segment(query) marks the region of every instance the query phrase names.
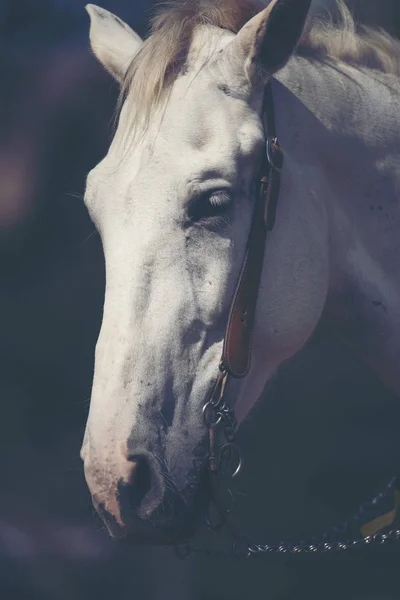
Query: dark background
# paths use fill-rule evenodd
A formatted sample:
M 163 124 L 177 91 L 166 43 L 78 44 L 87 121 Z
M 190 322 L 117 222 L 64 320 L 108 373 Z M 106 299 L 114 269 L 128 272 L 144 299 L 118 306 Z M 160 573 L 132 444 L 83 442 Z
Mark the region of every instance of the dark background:
M 88 52 L 88 20 L 82 0 L 0 0 L 0 516 L 0 600 L 126 600 L 220 600 L 253 597 L 274 600 L 304 599 L 379 600 L 399 599 L 398 552 L 325 559 L 291 559 L 250 562 L 192 557 L 182 563 L 169 548 L 123 548 L 110 540 L 93 511 L 83 476 L 79 453 L 88 407 L 93 367 L 94 347 L 101 321 L 104 286 L 104 266 L 100 241 L 81 201 L 86 174 L 105 153 L 112 133 L 112 120 L 118 89 Z M 399 468 L 400 405 L 323 323 L 317 333 L 301 354 L 283 368 L 260 407 L 239 432 L 247 466 L 236 487 L 236 525 L 258 538 L 295 538 L 319 531 L 350 516 L 361 502 L 375 495 Z M 351 2 L 360 21 L 380 24 L 400 36 L 400 3 L 396 0 L 360 0 Z M 104 0 L 101 4 L 129 22 L 143 36 L 147 31 L 149 0 Z

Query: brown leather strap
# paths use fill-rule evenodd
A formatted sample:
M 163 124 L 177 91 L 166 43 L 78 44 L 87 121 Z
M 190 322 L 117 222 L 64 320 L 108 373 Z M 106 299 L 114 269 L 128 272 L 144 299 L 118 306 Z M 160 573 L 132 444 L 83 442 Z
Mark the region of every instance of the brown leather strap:
M 270 84 L 265 87 L 263 110 L 263 116 L 266 145 L 261 170 L 259 189 L 254 208 L 251 227 L 244 260 L 234 295 L 227 326 L 221 363 L 221 368 L 226 370 L 229 374 L 236 378 L 243 378 L 248 372 L 250 367 L 253 329 L 258 293 L 261 277 L 267 232 L 274 227 L 276 207 L 280 185 L 280 171 L 283 165 L 283 153 L 278 143 L 276 136 L 272 92 Z

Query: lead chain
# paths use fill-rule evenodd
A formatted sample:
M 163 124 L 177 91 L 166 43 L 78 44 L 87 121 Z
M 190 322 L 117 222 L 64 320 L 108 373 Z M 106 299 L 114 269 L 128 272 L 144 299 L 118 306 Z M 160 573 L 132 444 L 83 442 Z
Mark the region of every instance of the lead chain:
M 386 533 L 377 533 L 371 536 L 355 540 L 331 542 L 313 543 L 315 544 L 302 542 L 297 544 L 283 543 L 276 545 L 265 544 L 267 545 L 252 544 L 247 547 L 247 551 L 246 558 L 260 554 L 276 553 L 281 554 L 287 553 L 294 554 L 332 553 L 354 549 L 374 545 L 384 545 L 391 541 L 398 541 L 400 538 L 400 529 L 393 529 Z

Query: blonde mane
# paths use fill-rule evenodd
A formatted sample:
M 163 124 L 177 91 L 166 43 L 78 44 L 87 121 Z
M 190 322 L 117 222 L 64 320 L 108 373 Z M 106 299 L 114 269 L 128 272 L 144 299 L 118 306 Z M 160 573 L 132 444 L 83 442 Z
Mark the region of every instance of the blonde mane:
M 187 57 L 194 31 L 198 26 L 207 24 L 237 33 L 245 23 L 266 6 L 266 2 L 254 0 L 173 0 L 161 5 L 151 23 L 150 35 L 145 41 L 141 49 L 134 58 L 127 72 L 120 96 L 119 109 L 127 101 L 131 122 L 136 123 L 139 117 L 145 131 L 155 108 L 163 104 L 173 83 L 185 69 Z M 337 23 L 327 14 L 325 18 L 310 17 L 297 50 L 297 54 L 315 60 L 328 59 L 344 62 L 360 68 L 374 69 L 384 73 L 400 76 L 400 43 L 384 31 L 362 27 L 357 30 L 354 20 L 343 0 L 336 0 L 339 16 Z
M 211 25 L 237 33 L 248 21 L 265 7 L 265 2 L 257 0 L 173 0 L 160 4 L 151 22 L 150 34 L 133 60 L 126 74 L 119 101 L 119 110 L 126 100 L 129 104 L 128 110 L 132 124 L 140 119 L 143 126 L 143 131 L 147 129 L 151 116 L 156 108 L 163 104 L 173 83 L 184 70 L 194 31 L 199 25 Z
M 381 29 L 375 29 L 362 26 L 357 26 L 344 0 L 335 0 L 339 18 L 334 22 L 327 12 L 324 19 L 318 18 L 314 19 L 310 18 L 304 32 L 303 37 L 297 49 L 297 54 L 316 59 L 330 59 L 343 62 L 359 68 L 373 69 L 385 74 L 390 74 L 400 77 L 400 42 Z

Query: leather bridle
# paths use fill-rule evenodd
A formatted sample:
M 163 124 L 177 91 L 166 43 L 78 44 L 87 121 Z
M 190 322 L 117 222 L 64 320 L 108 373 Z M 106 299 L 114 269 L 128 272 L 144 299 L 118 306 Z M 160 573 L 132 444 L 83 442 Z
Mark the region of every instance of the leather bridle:
M 276 208 L 280 187 L 280 175 L 283 165 L 283 152 L 277 139 L 271 86 L 269 82 L 265 87 L 263 103 L 263 120 L 265 140 L 256 199 L 243 263 L 233 297 L 225 334 L 222 354 L 219 366 L 219 374 L 211 396 L 203 410 L 204 417 L 209 433 L 209 467 L 212 472 L 218 471 L 221 460 L 234 450 L 240 457 L 234 475 L 238 474 L 241 464 L 239 448 L 232 443 L 236 427 L 233 409 L 223 400 L 228 377 L 243 378 L 248 374 L 250 368 L 253 332 L 257 301 L 262 271 L 267 233 L 274 228 Z M 224 425 L 224 432 L 227 443 L 222 446 L 217 457 L 216 450 L 217 443 L 216 432 L 220 425 Z
M 258 294 L 262 271 L 267 232 L 274 228 L 276 207 L 280 188 L 280 173 L 283 166 L 283 152 L 277 140 L 271 87 L 268 83 L 265 88 L 263 107 L 263 113 L 264 131 L 266 140 L 257 195 L 244 261 L 234 295 L 227 324 L 221 361 L 224 369 L 231 377 L 242 378 L 246 376 L 250 368 L 251 356 L 252 338 Z

